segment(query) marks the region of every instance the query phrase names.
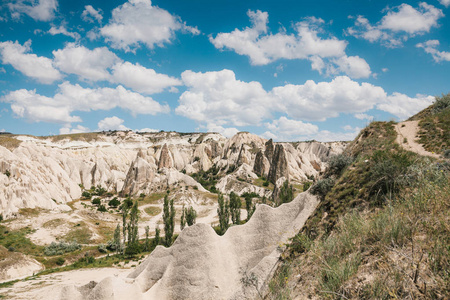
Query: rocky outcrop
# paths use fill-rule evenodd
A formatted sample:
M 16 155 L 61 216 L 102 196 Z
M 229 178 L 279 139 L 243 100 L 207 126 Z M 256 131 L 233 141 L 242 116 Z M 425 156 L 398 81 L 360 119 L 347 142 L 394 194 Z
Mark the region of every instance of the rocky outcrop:
M 276 184 L 277 180 L 282 177 L 285 177 L 287 181 L 288 179 L 289 181 L 289 172 L 288 163 L 286 158 L 286 154 L 283 145 L 279 144 L 277 144 L 274 152 L 268 176 L 268 180 L 274 184 Z
M 213 166 L 219 171 L 217 181 L 229 175 L 223 186 L 224 190 L 236 189 L 265 193 L 250 180 L 255 172 L 260 176 L 271 175 L 271 183 L 283 176 L 294 182 L 301 182 L 309 176 L 317 176 L 325 167 L 329 156 L 342 152 L 346 143 L 339 142 L 327 143 L 311 142 L 289 143 L 274 143 L 250 133 L 239 133 L 228 139 L 216 133 L 192 133 L 182 134 L 174 132 L 140 133 L 118 131 L 105 133 L 89 133 L 89 139 L 83 139 L 81 135 L 72 136 L 39 138 L 28 136 L 15 136 L 17 147 L 9 149 L 0 145 L 0 212 L 7 218 L 17 213 L 20 208 L 31 208 L 38 207 L 48 209 L 66 208 L 65 203 L 81 197 L 82 189 L 100 185 L 108 191 L 134 195 L 141 193 L 159 192 L 167 189 L 168 173 L 162 171 L 168 168 L 188 175 L 202 171 L 207 171 Z M 245 165 L 246 175 L 241 176 L 235 171 Z M 180 182 L 186 182 L 185 178 Z
M 243 225 L 231 227 L 223 236 L 218 236 L 208 224 L 198 224 L 185 228 L 170 248 L 159 246 L 125 279 L 111 276 L 89 286 L 84 286 L 83 291 L 78 287 L 71 285 L 47 288 L 55 295 L 60 295 L 58 299 L 108 299 L 112 300 L 128 298 L 137 299 L 201 299 L 254 299 L 258 297 L 257 289 L 263 294 L 267 291 L 266 280 L 272 276 L 282 252 L 281 245 L 298 232 L 315 209 L 318 203 L 318 199 L 308 193 L 302 193 L 290 203 L 274 208 L 264 205 L 259 205 L 249 222 Z M 257 277 L 257 288 L 242 283 L 243 273 Z M 46 296 L 44 290 L 41 295 L 37 295 L 36 300 Z
M 274 140 L 270 139 L 265 143 L 265 151 L 264 153 L 266 157 L 269 161 L 271 163 L 273 158 L 274 150 L 274 146 L 273 141 Z
M 164 145 L 161 150 L 160 156 L 158 162 L 158 170 L 162 169 L 163 168 L 168 168 L 172 167 L 172 162 L 167 144 L 164 144 Z

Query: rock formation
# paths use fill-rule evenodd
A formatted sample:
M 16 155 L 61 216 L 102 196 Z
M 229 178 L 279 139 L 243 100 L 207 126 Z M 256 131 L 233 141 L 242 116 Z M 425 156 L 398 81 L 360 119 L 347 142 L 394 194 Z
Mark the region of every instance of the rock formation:
M 164 145 L 161 150 L 160 157 L 158 161 L 158 170 L 162 169 L 163 168 L 168 168 L 172 167 L 172 163 L 169 151 L 166 143 Z
M 277 144 L 275 148 L 268 176 L 268 180 L 274 184 L 276 184 L 277 180 L 282 177 L 285 177 L 287 181 L 288 179 L 289 181 L 289 174 L 288 163 L 286 158 L 286 154 L 283 145 L 279 144 Z
M 94 283 L 81 287 L 70 286 L 52 287 L 52 294 L 60 296 L 55 299 L 71 300 L 76 299 L 85 299 L 89 300 L 100 299 L 156 299 L 160 300 L 169 299 L 254 299 L 259 296 L 256 288 L 252 286 L 245 286 L 241 281 L 245 273 L 258 278 L 258 291 L 264 293 L 268 283 L 265 279 L 270 278 L 279 260 L 281 250 L 279 246 L 299 231 L 318 203 L 318 199 L 308 193 L 301 193 L 293 202 L 274 208 L 264 205 L 259 205 L 249 222 L 243 225 L 231 227 L 223 236 L 218 236 L 210 226 L 205 224 L 196 224 L 183 230 L 173 245 L 169 248 L 158 246 L 143 263 L 138 266 L 126 279 L 114 277 L 107 277 L 98 283 Z M 44 290 L 36 299 L 48 297 L 48 290 Z

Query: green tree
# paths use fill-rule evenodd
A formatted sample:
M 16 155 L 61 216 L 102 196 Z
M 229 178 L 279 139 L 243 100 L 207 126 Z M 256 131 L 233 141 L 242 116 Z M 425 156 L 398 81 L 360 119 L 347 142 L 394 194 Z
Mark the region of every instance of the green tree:
M 117 226 L 114 232 L 113 244 L 115 248 L 116 253 L 119 253 L 121 251 L 120 230 L 120 224 L 117 224 Z
M 286 179 L 280 189 L 280 196 L 279 194 L 280 200 L 280 204 L 284 203 L 288 203 L 292 201 L 294 198 L 292 185 L 289 185 L 288 181 Z
M 245 198 L 247 214 L 247 222 L 250 219 L 254 212 L 256 208 L 256 205 L 252 203 L 252 199 L 251 195 L 246 195 Z
M 184 205 L 183 203 L 182 212 L 180 223 L 180 227 L 182 231 L 185 228 L 186 224 L 185 209 Z
M 173 199 L 169 201 L 167 193 L 164 198 L 163 220 L 164 222 L 165 241 L 165 245 L 166 247 L 170 247 L 172 243 L 175 224 L 175 212 L 173 203 Z
M 220 228 L 220 232 L 223 234 L 225 233 L 229 226 L 229 218 L 230 216 L 229 205 L 228 201 L 226 201 L 221 193 L 219 193 L 218 200 L 219 207 L 218 207 L 217 211 L 219 219 Z
M 152 242 L 152 247 L 153 249 L 158 245 L 160 244 L 160 229 L 158 224 L 155 230 L 155 237 Z
M 149 226 L 146 226 L 145 229 L 145 238 L 144 251 L 148 251 L 150 250 L 149 233 Z
M 233 192 L 231 192 L 229 198 L 231 199 L 229 200 L 230 212 L 233 225 L 234 224 L 240 224 L 240 215 L 241 201 L 239 196 Z
M 191 206 L 188 208 L 187 208 L 185 213 L 186 217 L 186 221 L 189 227 L 196 223 L 197 213 L 193 207 Z
M 129 210 L 128 205 L 127 206 L 125 202 L 122 206 L 122 222 L 123 238 L 123 242 L 122 246 L 123 254 L 125 254 L 125 249 L 127 233 L 127 218 Z

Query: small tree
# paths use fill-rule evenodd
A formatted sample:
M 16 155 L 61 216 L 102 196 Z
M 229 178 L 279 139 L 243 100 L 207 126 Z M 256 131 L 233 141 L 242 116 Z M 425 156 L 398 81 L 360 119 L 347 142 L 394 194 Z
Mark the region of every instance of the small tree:
M 150 250 L 149 233 L 149 226 L 146 226 L 145 229 L 145 238 L 144 251 L 148 251 Z
M 100 205 L 101 203 L 101 202 L 100 198 L 95 198 L 92 200 L 92 204 L 95 205 Z
M 225 233 L 229 226 L 229 218 L 230 216 L 229 205 L 228 201 L 225 201 L 223 195 L 219 192 L 218 201 L 219 206 L 217 210 L 219 220 L 220 227 L 220 231 L 223 235 Z
M 120 205 L 120 201 L 116 198 L 118 197 L 115 197 L 109 201 L 108 204 L 111 207 L 115 208 L 119 206 Z
M 127 233 L 127 218 L 129 209 L 125 202 L 122 206 L 122 217 L 123 225 L 122 223 L 123 237 L 123 245 L 122 243 L 123 254 L 125 254 L 125 249 Z
M 160 244 L 160 229 L 158 224 L 155 230 L 155 237 L 152 242 L 152 247 L 153 249 L 158 245 Z
M 121 250 L 120 232 L 120 224 L 117 224 L 117 226 L 114 232 L 113 244 L 115 248 L 116 253 L 119 253 Z
M 287 203 L 291 202 L 294 198 L 293 193 L 293 188 L 291 184 L 290 186 L 287 180 L 285 180 L 280 190 L 280 196 L 279 194 L 280 199 L 280 203 Z
M 182 231 L 185 228 L 186 224 L 185 209 L 184 204 L 182 208 L 182 213 L 180 223 L 180 227 Z
M 169 201 L 167 193 L 164 198 L 164 202 L 163 219 L 164 223 L 165 241 L 165 245 L 166 247 L 170 247 L 172 243 L 175 224 L 174 222 L 175 220 L 175 212 L 173 203 L 173 199 Z
M 196 223 L 197 212 L 195 210 L 191 205 L 188 209 L 187 208 L 185 213 L 186 217 L 186 221 L 189 227 Z
M 230 208 L 230 212 L 233 225 L 234 224 L 240 224 L 240 215 L 241 201 L 239 196 L 233 192 L 231 192 L 230 197 L 230 203 L 229 201 Z
M 246 220 L 248 221 L 250 219 L 254 212 L 256 208 L 256 205 L 252 203 L 252 200 L 251 195 L 246 195 L 245 198 L 246 204 L 247 216 Z

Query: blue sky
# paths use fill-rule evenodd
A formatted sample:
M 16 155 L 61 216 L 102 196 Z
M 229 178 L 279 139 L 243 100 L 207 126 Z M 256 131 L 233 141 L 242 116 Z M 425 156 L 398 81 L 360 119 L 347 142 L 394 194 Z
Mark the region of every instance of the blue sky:
M 0 130 L 14 133 L 44 135 L 118 129 L 153 131 L 217 131 L 229 137 L 239 131 L 247 131 L 280 141 L 315 140 L 350 140 L 371 120 L 404 120 L 433 102 L 434 96 L 449 92 L 450 72 L 450 0 L 408 1 L 219 1 L 151 0 L 108 1 L 18 0 L 2 2 L 0 9 Z

